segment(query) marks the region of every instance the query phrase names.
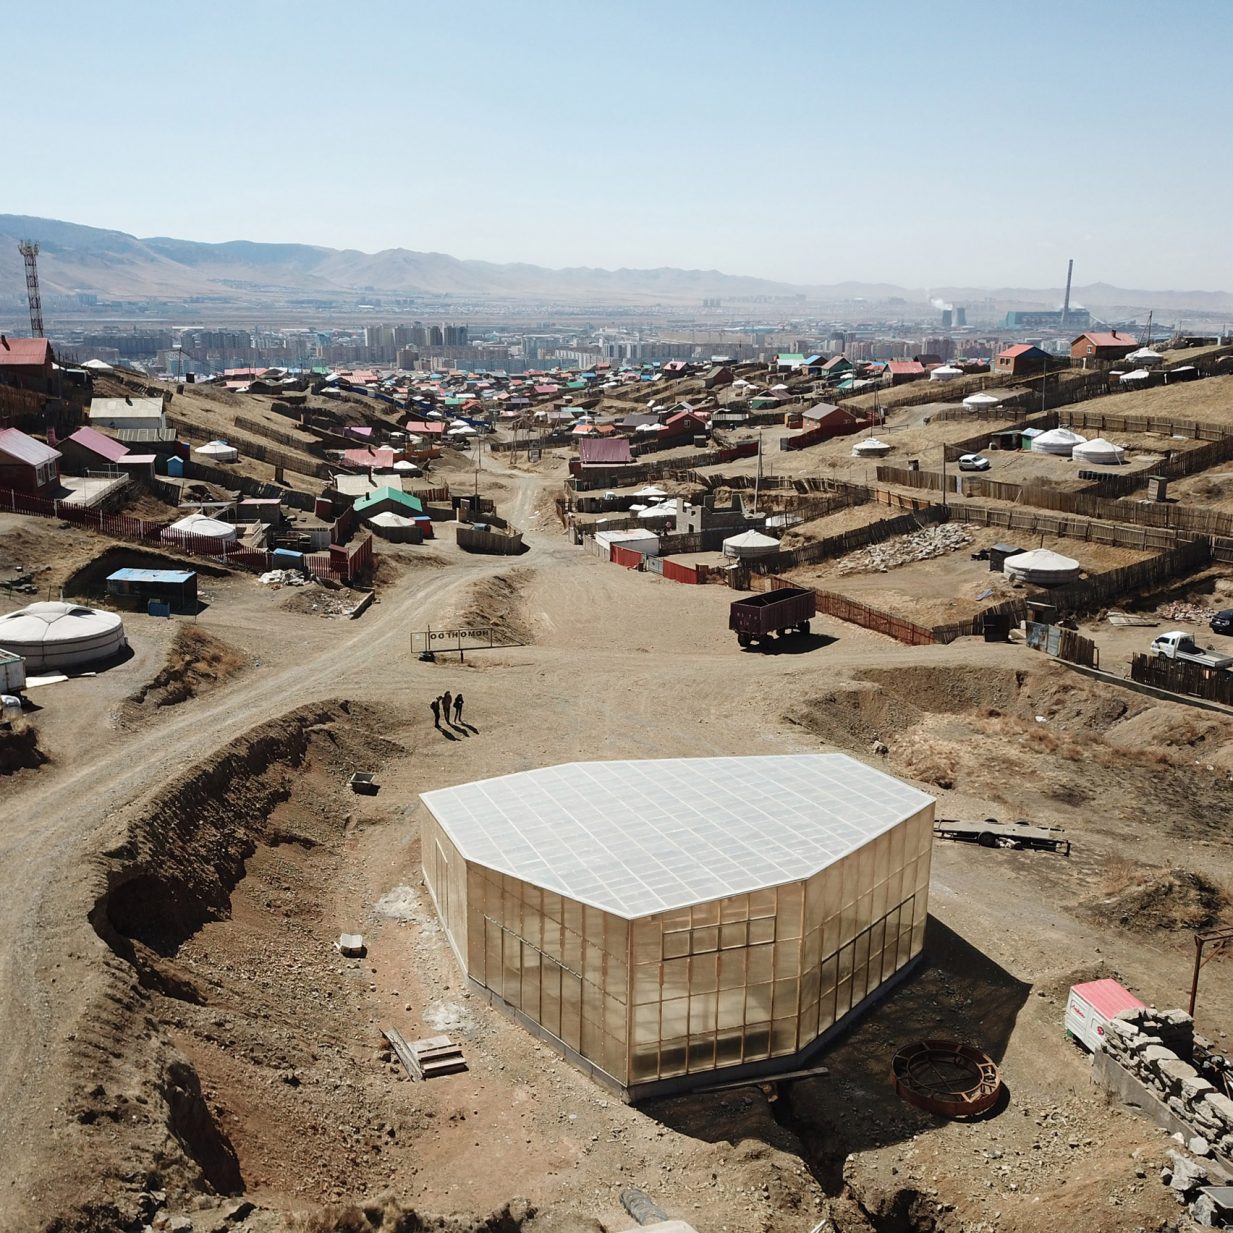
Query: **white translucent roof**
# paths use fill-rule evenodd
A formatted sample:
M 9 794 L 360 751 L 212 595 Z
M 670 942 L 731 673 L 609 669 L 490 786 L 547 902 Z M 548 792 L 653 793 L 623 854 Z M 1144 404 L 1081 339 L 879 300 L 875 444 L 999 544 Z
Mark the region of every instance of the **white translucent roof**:
M 499 777 L 425 793 L 421 797 L 465 859 L 630 919 L 809 877 L 931 804 L 933 798 L 842 753 L 573 763 Z

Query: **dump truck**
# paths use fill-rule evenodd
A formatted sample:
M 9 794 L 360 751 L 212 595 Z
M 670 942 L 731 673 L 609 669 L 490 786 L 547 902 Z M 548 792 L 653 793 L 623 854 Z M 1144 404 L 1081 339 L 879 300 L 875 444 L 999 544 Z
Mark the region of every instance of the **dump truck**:
M 807 635 L 810 631 L 810 620 L 816 613 L 816 594 L 811 588 L 785 587 L 731 602 L 729 629 L 736 632 L 739 645 L 744 649 L 792 633 Z
M 1211 670 L 1226 671 L 1233 667 L 1233 657 L 1220 655 L 1199 647 L 1190 634 L 1175 630 L 1157 636 L 1151 643 L 1151 652 L 1158 657 L 1190 662 Z

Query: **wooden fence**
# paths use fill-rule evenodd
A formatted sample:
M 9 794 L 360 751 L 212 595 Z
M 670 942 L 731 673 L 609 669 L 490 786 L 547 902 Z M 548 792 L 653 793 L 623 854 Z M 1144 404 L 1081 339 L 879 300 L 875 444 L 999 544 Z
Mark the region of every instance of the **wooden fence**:
M 512 529 L 505 531 L 489 531 L 463 525 L 456 527 L 456 544 L 466 551 L 486 554 L 507 555 L 516 555 L 525 551 L 521 532 Z
M 1076 492 L 1035 485 L 1021 485 L 977 477 L 966 477 L 963 489 L 967 495 L 1007 501 L 1029 506 L 1092 518 L 1143 526 L 1161 527 L 1198 534 L 1233 536 L 1233 514 L 1210 510 L 1190 508 L 1166 502 L 1118 501 L 1089 492 Z M 898 483 L 898 478 L 888 478 L 885 482 Z M 878 467 L 880 482 L 883 468 Z
M 1095 611 L 1121 599 L 1125 596 L 1152 590 L 1185 575 L 1206 564 L 1211 559 L 1211 544 L 1205 537 L 1176 546 L 1146 560 L 1061 586 L 1030 596 L 1029 601 L 1052 605 L 1060 612 L 1082 613 Z
M 1233 706 L 1233 673 L 1210 670 L 1193 663 L 1140 653 L 1135 653 L 1131 663 L 1131 679 L 1137 682 L 1175 693 L 1187 695 L 1226 705 Z
M 1028 620 L 1026 624 L 1027 645 L 1031 649 L 1043 652 L 1069 662 L 1095 668 L 1099 666 L 1099 650 L 1094 642 L 1067 628 Z
M 289 447 L 302 453 L 315 454 L 322 448 L 318 441 L 306 441 L 301 437 L 269 426 L 261 422 L 237 415 L 233 423 L 237 429 Z M 350 448 L 360 448 L 365 444 L 362 440 L 354 439 Z

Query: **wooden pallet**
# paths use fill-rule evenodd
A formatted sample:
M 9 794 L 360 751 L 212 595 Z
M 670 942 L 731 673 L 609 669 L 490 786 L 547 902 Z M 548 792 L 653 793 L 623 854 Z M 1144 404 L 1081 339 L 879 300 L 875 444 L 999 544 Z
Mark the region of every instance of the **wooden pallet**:
M 440 1036 L 409 1042 L 396 1029 L 386 1028 L 381 1031 L 411 1078 L 420 1081 L 466 1070 L 468 1067 L 460 1046 L 453 1043 L 448 1036 Z

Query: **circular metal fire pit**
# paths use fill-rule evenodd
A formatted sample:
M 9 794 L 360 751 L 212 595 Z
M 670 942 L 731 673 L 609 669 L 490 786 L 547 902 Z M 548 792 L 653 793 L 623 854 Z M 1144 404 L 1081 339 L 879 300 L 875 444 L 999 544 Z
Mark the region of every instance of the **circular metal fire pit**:
M 975 1047 L 948 1040 L 929 1039 L 915 1042 L 899 1050 L 893 1059 L 892 1068 L 896 1092 L 906 1101 L 929 1112 L 950 1118 L 976 1116 L 994 1106 L 1003 1089 L 999 1069 L 987 1055 Z

